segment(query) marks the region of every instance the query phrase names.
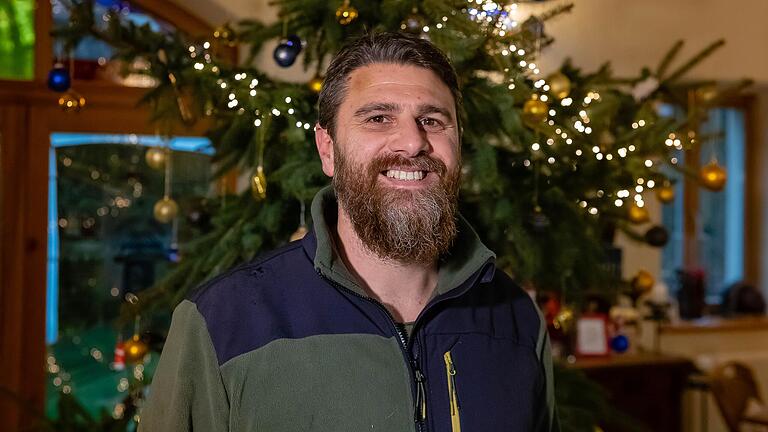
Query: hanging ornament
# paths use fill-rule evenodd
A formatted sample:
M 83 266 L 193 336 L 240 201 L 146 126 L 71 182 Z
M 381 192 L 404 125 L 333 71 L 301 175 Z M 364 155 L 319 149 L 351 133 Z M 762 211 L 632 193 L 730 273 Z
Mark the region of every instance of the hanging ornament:
M 130 339 L 124 343 L 125 358 L 125 362 L 129 364 L 134 364 L 142 362 L 149 350 L 148 345 L 142 340 L 138 334 L 134 334 L 131 339 Z
M 154 217 L 158 222 L 163 223 L 169 223 L 177 216 L 178 212 L 178 204 L 174 200 L 167 196 L 166 196 L 155 203 L 153 211 Z
M 311 91 L 312 91 L 317 94 L 319 94 L 322 89 L 323 81 L 323 77 L 316 75 L 315 77 L 310 80 L 307 84 Z
M 423 17 L 418 13 L 418 9 L 414 7 L 411 12 L 402 22 L 399 29 L 412 34 L 420 35 L 422 32 L 425 25 L 425 21 Z
M 293 48 L 298 52 L 296 53 L 300 52 L 303 48 L 303 44 L 302 41 L 300 37 L 294 34 L 295 35 L 290 35 L 285 39 L 285 43 L 289 46 Z
M 641 224 L 649 221 L 650 217 L 649 213 L 645 206 L 641 207 L 634 203 L 629 206 L 628 213 L 628 218 L 632 223 L 637 224 Z
M 646 242 L 650 245 L 656 247 L 662 247 L 666 245 L 668 241 L 669 237 L 669 233 L 665 227 L 659 225 L 655 225 L 646 232 L 644 236 Z
M 528 126 L 533 127 L 537 125 L 547 118 L 549 108 L 546 102 L 540 100 L 535 93 L 528 101 L 526 101 L 523 107 L 523 120 Z
M 725 185 L 727 178 L 727 171 L 717 163 L 717 161 L 713 159 L 710 163 L 702 167 L 699 174 L 699 179 L 703 186 L 712 191 L 721 191 Z
M 572 325 L 574 318 L 574 314 L 573 309 L 567 306 L 563 306 L 558 312 L 553 319 L 553 325 L 555 328 L 563 331 L 563 333 L 567 333 L 570 329 Z
M 714 84 L 709 84 L 698 88 L 695 91 L 695 96 L 697 101 L 703 104 L 709 104 L 715 100 L 719 96 L 719 92 L 718 87 Z
M 167 68 L 167 76 L 174 92 L 176 96 L 177 105 L 182 122 L 188 125 L 192 125 L 195 120 L 195 116 L 189 106 L 192 100 L 192 95 L 188 92 L 182 93 L 176 76 L 170 69 L 168 56 L 165 50 L 161 48 L 157 52 L 158 61 Z
M 611 340 L 610 344 L 613 351 L 617 353 L 623 353 L 627 351 L 629 347 L 629 340 L 624 334 L 615 335 Z
M 69 113 L 76 113 L 80 111 L 86 105 L 86 100 L 83 96 L 71 89 L 64 93 L 58 100 L 58 104 L 63 111 Z
M 120 371 L 124 370 L 126 365 L 124 342 L 121 340 L 117 342 L 114 352 L 113 363 L 112 361 L 111 367 L 113 370 Z
M 251 178 L 251 189 L 253 197 L 257 200 L 262 200 L 266 198 L 267 194 L 267 184 L 265 175 L 263 169 L 262 165 L 259 165 L 255 174 Z
M 147 149 L 145 154 L 145 158 L 147 165 L 153 169 L 158 170 L 163 169 L 166 159 L 166 152 L 164 148 L 158 147 L 151 147 Z
M 538 39 L 542 37 L 544 32 L 544 22 L 538 16 L 532 15 L 527 19 L 523 22 L 522 27 L 523 30 L 530 33 L 534 37 Z
M 601 147 L 601 151 L 606 152 L 613 147 L 613 145 L 615 142 L 615 137 L 608 129 L 601 131 L 601 132 L 598 138 Z
M 168 261 L 175 263 L 179 263 L 181 260 L 181 256 L 180 251 L 177 245 L 171 245 L 166 251 L 166 257 Z
M 675 190 L 673 186 L 667 181 L 665 181 L 662 186 L 656 189 L 656 194 L 659 201 L 666 204 L 672 202 L 675 198 Z
M 339 23 L 344 26 L 348 25 L 355 20 L 358 16 L 358 12 L 356 8 L 350 5 L 350 0 L 344 0 L 343 4 L 336 10 L 336 18 Z
M 237 44 L 237 37 L 236 33 L 228 23 L 222 26 L 217 28 L 213 33 L 213 37 L 218 40 L 225 44 L 226 46 L 233 47 Z
M 211 214 L 208 208 L 208 201 L 203 197 L 202 199 L 196 200 L 193 205 L 186 218 L 188 223 L 193 226 L 204 230 L 208 227 L 211 221 Z
M 96 3 L 107 8 L 112 8 L 116 6 L 120 6 L 121 0 L 96 0 Z
M 298 50 L 293 44 L 289 44 L 288 41 L 284 41 L 277 45 L 277 46 L 273 52 L 273 57 L 275 61 L 279 66 L 284 67 L 290 67 L 295 61 L 300 51 L 300 47 Z
M 58 92 L 65 92 L 71 87 L 71 77 L 68 69 L 61 63 L 56 63 L 50 71 L 48 75 L 47 85 L 50 90 Z
M 534 231 L 541 232 L 545 230 L 551 223 L 547 215 L 543 213 L 543 212 L 540 206 L 536 205 L 533 211 L 529 217 L 529 222 L 532 227 Z
M 569 78 L 564 74 L 560 72 L 556 72 L 548 77 L 546 80 L 547 83 L 550 87 L 550 93 L 558 99 L 562 99 L 566 98 L 569 94 L 571 89 L 571 83 Z
M 632 279 L 631 284 L 632 289 L 638 294 L 638 296 L 651 291 L 655 283 L 655 279 L 648 271 L 644 270 L 640 270 L 634 278 Z

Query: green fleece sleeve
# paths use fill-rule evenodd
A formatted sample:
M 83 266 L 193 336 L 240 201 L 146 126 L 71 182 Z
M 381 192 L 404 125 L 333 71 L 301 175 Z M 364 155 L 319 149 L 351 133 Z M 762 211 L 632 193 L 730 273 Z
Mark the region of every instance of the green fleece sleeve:
M 138 432 L 194 431 L 209 432 L 224 432 L 228 431 L 229 404 L 214 348 L 204 320 L 194 303 L 184 300 L 174 311 L 170 330 L 157 368 L 151 385 L 148 400 L 141 413 Z
M 537 343 L 536 351 L 544 373 L 545 379 L 545 383 L 544 394 L 537 405 L 541 407 L 539 410 L 536 432 L 560 432 L 560 426 L 556 406 L 554 388 L 554 375 L 550 341 L 547 329 L 546 321 L 541 311 L 537 309 L 540 321 L 540 328 Z

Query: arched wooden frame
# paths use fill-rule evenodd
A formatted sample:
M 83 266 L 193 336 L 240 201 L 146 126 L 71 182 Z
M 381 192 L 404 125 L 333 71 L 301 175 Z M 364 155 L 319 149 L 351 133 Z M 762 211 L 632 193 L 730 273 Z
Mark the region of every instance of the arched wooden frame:
M 149 121 L 149 111 L 137 107 L 137 103 L 146 90 L 121 86 L 113 83 L 96 81 L 76 81 L 72 84 L 89 101 L 86 109 L 75 115 L 62 112 L 57 105 L 58 95 L 48 90 L 45 81 L 52 62 L 52 41 L 49 35 L 52 25 L 51 7 L 49 0 L 38 0 L 35 12 L 35 73 L 33 81 L 0 81 L 0 431 L 34 430 L 44 412 L 46 374 L 45 369 L 45 326 L 47 239 L 48 155 L 51 132 L 87 132 L 151 134 L 155 132 Z M 210 25 L 170 0 L 131 0 L 139 8 L 189 34 L 199 36 L 211 35 L 214 28 Z M 179 135 L 204 133 L 205 125 L 201 124 L 191 130 L 183 129 L 173 132 Z M 233 49 L 231 61 L 237 60 Z

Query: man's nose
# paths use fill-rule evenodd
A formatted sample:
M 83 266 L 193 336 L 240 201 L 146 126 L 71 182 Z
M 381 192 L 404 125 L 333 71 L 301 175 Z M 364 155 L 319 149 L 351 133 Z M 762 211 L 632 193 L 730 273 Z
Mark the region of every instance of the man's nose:
M 398 128 L 398 132 L 392 136 L 388 146 L 390 151 L 400 154 L 407 157 L 414 157 L 423 152 L 428 151 L 430 144 L 427 138 L 427 134 L 421 126 L 416 120 L 399 121 Z

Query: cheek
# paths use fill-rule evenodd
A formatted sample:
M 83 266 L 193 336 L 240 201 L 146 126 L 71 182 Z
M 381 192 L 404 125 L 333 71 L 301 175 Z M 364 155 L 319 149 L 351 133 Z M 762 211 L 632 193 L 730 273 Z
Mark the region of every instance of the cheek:
M 432 140 L 433 150 L 446 164 L 449 168 L 457 165 L 460 160 L 460 145 L 458 139 L 452 136 L 443 135 Z

